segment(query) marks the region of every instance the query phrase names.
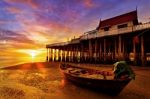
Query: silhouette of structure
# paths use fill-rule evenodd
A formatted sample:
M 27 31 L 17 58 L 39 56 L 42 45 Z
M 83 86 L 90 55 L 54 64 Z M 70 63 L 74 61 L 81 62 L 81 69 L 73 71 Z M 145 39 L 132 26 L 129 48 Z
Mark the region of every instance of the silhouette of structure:
M 108 19 L 104 20 L 100 20 L 98 27 L 95 30 L 89 31 L 85 33 L 79 37 L 66 42 L 62 42 L 53 44 L 50 44 L 46 45 L 47 51 L 47 61 L 57 61 L 70 62 L 91 63 L 113 63 L 120 60 L 124 60 L 130 63 L 137 65 L 143 65 L 149 64 L 150 60 L 150 45 L 149 47 L 150 41 L 150 32 L 150 23 L 140 24 L 138 21 L 137 14 L 137 10 L 127 13 Z

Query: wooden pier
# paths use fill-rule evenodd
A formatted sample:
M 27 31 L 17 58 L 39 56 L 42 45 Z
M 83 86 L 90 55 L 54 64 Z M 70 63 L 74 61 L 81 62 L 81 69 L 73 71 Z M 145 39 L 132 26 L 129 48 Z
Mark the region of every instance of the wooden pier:
M 140 65 L 144 66 L 150 63 L 150 32 L 150 23 L 140 24 L 139 23 L 137 17 L 137 11 L 133 11 L 128 13 L 108 19 L 101 21 L 100 22 L 98 26 L 95 30 L 89 31 L 85 33 L 79 37 L 66 42 L 62 42 L 53 44 L 50 44 L 46 45 L 47 51 L 47 61 L 61 61 L 66 62 L 85 63 L 101 63 L 105 64 L 109 63 L 113 63 L 120 60 L 124 60 L 128 62 L 129 63 L 136 65 Z

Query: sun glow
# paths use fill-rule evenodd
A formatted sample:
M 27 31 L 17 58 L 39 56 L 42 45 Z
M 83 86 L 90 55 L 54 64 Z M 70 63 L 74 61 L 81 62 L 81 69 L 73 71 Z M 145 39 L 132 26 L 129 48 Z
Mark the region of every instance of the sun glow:
M 17 56 L 17 57 L 15 57 L 19 60 L 16 60 L 19 62 L 25 63 L 30 62 L 45 62 L 46 58 L 45 57 L 47 53 L 46 54 L 46 49 L 44 48 L 40 48 L 42 49 L 24 49 L 14 50 L 16 53 L 13 55 Z M 19 59 L 17 58 L 18 57 L 20 57 Z
M 29 53 L 32 58 L 36 58 L 34 57 L 38 54 L 34 51 L 32 51 Z
M 26 50 L 21 49 L 23 50 L 18 50 L 18 52 L 24 53 L 29 56 L 26 57 L 36 58 L 37 57 L 41 57 L 41 55 L 45 55 L 44 52 L 46 51 L 42 49 L 36 49 L 38 50 L 34 49 L 27 49 L 29 50 L 25 49 Z M 44 56 L 42 56 L 42 57 L 43 57 Z

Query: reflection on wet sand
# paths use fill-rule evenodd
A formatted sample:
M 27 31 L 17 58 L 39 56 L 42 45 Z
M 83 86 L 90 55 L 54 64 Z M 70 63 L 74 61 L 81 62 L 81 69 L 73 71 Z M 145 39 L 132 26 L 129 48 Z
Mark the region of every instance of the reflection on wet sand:
M 24 64 L 16 66 L 9 67 L 5 69 L 1 69 L 0 72 L 0 83 L 1 81 L 0 88 L 0 99 L 9 99 L 7 98 L 16 99 L 57 99 L 55 98 L 62 99 L 85 99 L 83 98 L 91 99 L 110 98 L 123 98 L 125 99 L 127 97 L 139 98 L 144 97 L 142 98 L 147 98 L 149 93 L 144 93 L 139 90 L 136 91 L 136 88 L 139 86 L 135 84 L 138 84 L 142 86 L 144 86 L 137 80 L 138 81 L 133 81 L 133 83 L 129 84 L 130 85 L 126 87 L 120 95 L 114 97 L 106 94 L 96 92 L 83 88 L 78 87 L 64 79 L 59 69 L 59 63 L 31 63 L 27 64 Z M 134 85 L 134 87 L 132 88 L 130 88 L 130 87 Z M 143 91 L 148 89 L 142 89 Z M 137 78 L 141 79 L 140 76 Z M 147 84 L 146 81 L 145 84 Z M 138 92 L 140 91 L 141 93 Z

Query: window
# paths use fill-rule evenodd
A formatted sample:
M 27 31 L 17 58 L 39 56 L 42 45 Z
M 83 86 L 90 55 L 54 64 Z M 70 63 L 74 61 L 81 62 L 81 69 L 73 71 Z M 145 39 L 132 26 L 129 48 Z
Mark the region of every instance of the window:
M 127 27 L 127 24 L 121 24 L 123 25 L 118 25 L 118 29 Z
M 104 30 L 105 31 L 109 31 L 109 27 L 105 27 Z

